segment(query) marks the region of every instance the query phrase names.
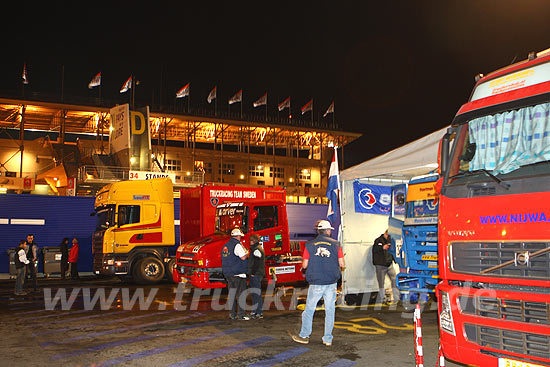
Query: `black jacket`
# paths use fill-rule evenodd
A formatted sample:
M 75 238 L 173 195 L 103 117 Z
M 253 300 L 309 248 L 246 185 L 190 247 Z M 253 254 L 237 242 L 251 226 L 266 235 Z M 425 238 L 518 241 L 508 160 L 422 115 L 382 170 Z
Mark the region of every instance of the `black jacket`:
M 374 242 L 372 250 L 373 265 L 379 265 L 389 267 L 394 260 L 393 256 L 388 250 L 384 250 L 383 247 L 386 244 L 390 244 L 390 238 L 386 239 L 383 234 L 377 238 Z
M 249 258 L 248 265 L 249 270 L 248 274 L 258 276 L 265 276 L 265 253 L 263 247 L 258 244 L 251 245 Z M 255 250 L 259 250 L 261 254 L 261 258 L 254 255 Z
M 68 243 L 62 242 L 60 245 L 60 250 L 62 257 L 65 261 L 67 261 L 69 254 Z

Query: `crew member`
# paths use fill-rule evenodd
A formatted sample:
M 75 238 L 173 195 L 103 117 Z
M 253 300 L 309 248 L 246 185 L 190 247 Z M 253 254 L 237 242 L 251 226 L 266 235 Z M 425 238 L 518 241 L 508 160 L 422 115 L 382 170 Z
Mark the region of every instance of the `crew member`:
M 252 295 L 253 309 L 250 315 L 251 318 L 256 319 L 263 318 L 263 303 L 261 291 L 261 284 L 262 280 L 265 275 L 265 253 L 261 242 L 258 235 L 252 234 L 250 237 L 250 256 L 248 262 L 250 279 L 249 277 L 249 287 Z
M 229 291 L 227 304 L 231 306 L 229 315 L 231 319 L 244 320 L 248 320 L 251 318 L 245 315 L 245 299 L 241 300 L 241 295 L 246 288 L 246 274 L 248 270 L 248 252 L 241 243 L 241 239 L 244 235 L 238 227 L 231 231 L 231 237 L 228 242 L 224 245 L 221 251 L 222 267 L 223 274 L 227 281 Z
M 334 321 L 337 283 L 345 266 L 342 250 L 338 242 L 330 237 L 331 231 L 333 228 L 328 220 L 321 220 L 317 222 L 315 227 L 318 234 L 316 238 L 306 242 L 303 257 L 302 269 L 306 269 L 306 276 L 309 286 L 305 309 L 302 314 L 302 323 L 300 333 L 297 335 L 290 334 L 293 340 L 299 343 L 305 344 L 309 343 L 309 337 L 312 331 L 312 326 L 313 318 L 317 304 L 321 297 L 323 298 L 325 307 L 325 318 L 324 335 L 322 339 L 323 344 L 331 347 L 333 338 L 332 333 Z
M 391 244 L 391 239 L 387 230 L 375 240 L 372 250 L 373 265 L 375 265 L 377 278 L 379 287 L 378 302 L 383 302 L 387 304 L 397 303 L 400 297 L 399 292 L 396 286 L 396 273 L 393 266 L 394 260 L 393 256 L 389 251 Z M 389 299 L 385 299 L 385 286 L 384 286 L 386 274 L 390 277 L 393 296 L 393 303 Z

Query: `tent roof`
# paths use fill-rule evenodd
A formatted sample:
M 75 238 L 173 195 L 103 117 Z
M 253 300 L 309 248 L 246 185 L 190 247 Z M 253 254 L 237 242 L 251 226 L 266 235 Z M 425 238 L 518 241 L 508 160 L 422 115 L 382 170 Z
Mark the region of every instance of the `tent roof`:
M 374 177 L 379 178 L 392 178 L 409 179 L 416 176 L 429 173 L 438 167 L 438 157 L 439 142 L 445 133 L 448 127 L 446 127 L 419 139 L 379 156 L 344 170 L 340 172 L 340 180 L 349 180 Z

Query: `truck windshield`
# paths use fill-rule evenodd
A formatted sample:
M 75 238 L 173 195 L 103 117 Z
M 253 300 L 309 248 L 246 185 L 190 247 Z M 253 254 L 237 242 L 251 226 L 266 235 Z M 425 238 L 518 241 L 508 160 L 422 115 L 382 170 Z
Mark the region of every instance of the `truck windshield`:
M 218 207 L 216 210 L 216 218 L 215 222 L 216 226 L 216 232 L 228 234 L 235 228 L 240 228 L 244 233 L 248 233 L 248 208 L 243 206 L 233 207 Z
M 520 109 L 476 118 L 461 126 L 455 139 L 455 146 L 450 169 L 450 183 L 459 182 L 468 177 L 467 181 L 478 180 L 486 180 L 497 177 L 501 179 L 534 175 L 543 173 L 550 174 L 550 166 L 548 162 L 550 158 L 550 102 L 526 107 Z
M 422 183 L 410 184 L 407 191 L 406 208 L 405 222 L 407 225 L 416 224 L 426 224 L 437 223 L 439 202 L 435 188 L 435 182 L 426 182 Z
M 115 210 L 114 205 L 109 205 L 96 208 L 96 215 L 97 219 L 96 226 L 96 230 L 99 231 L 104 230 L 114 225 L 114 214 Z

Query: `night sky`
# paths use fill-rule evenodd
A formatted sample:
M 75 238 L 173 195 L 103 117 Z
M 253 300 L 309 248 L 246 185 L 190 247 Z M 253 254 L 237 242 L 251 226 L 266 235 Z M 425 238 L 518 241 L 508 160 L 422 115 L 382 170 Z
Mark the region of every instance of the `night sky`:
M 217 1 L 141 2 L 90 2 L 43 2 L 38 5 L 3 5 L 0 27 L 3 49 L 0 61 L 0 94 L 5 95 L 20 91 L 22 66 L 26 61 L 30 83 L 26 88 L 29 92 L 60 94 L 62 64 L 64 68 L 64 94 L 76 96 L 97 96 L 97 89 L 88 90 L 87 85 L 96 73 L 102 72 L 102 97 L 123 103 L 128 99 L 118 91 L 126 79 L 132 74 L 142 83 L 137 88 L 136 105 L 143 105 L 162 100 L 163 104 L 175 104 L 175 92 L 187 82 L 191 82 L 191 106 L 207 108 L 206 97 L 213 86 L 218 85 L 218 109 L 227 109 L 227 99 L 242 87 L 245 112 L 255 112 L 251 103 L 267 91 L 269 96 L 269 114 L 277 116 L 276 104 L 291 95 L 293 115 L 300 115 L 300 108 L 313 97 L 316 117 L 322 114 L 334 98 L 337 119 L 344 130 L 365 134 L 345 150 L 345 168 L 370 159 L 448 125 L 461 104 L 470 96 L 476 74 L 485 73 L 526 58 L 529 51 L 539 51 L 550 47 L 550 1 L 483 1 L 322 1 Z M 257 114 L 266 113 L 261 106 Z

